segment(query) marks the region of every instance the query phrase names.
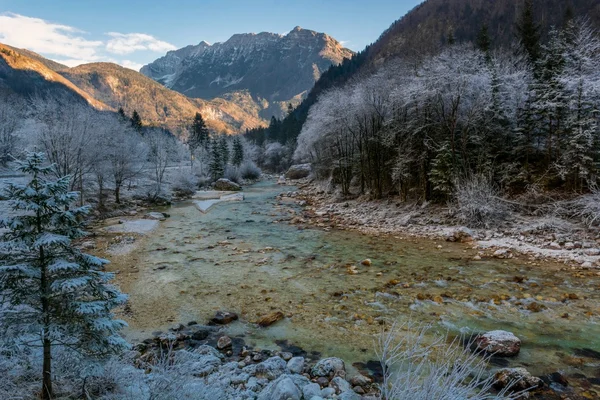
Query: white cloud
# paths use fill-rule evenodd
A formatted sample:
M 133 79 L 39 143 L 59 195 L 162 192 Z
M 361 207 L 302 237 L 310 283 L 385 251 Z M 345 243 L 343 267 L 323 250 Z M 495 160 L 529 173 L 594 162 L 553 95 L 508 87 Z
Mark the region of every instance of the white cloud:
M 136 61 L 128 60 L 115 60 L 110 54 L 124 55 L 139 51 L 165 52 L 177 48 L 171 44 L 144 33 L 122 33 L 112 32 L 105 34 L 111 37 L 107 40 L 90 40 L 87 33 L 71 26 L 55 23 L 38 18 L 29 17 L 9 12 L 0 13 L 0 42 L 13 46 L 30 50 L 41 54 L 46 57 L 71 67 L 86 63 L 103 61 L 108 62 L 114 62 L 138 71 L 143 66 Z
M 130 60 L 124 60 L 120 62 L 120 65 L 127 68 L 132 69 L 139 72 L 139 71 L 142 67 L 144 65 Z
M 111 53 L 118 54 L 127 54 L 141 50 L 148 50 L 156 52 L 164 52 L 176 49 L 175 46 L 167 42 L 159 40 L 150 35 L 141 33 L 133 33 L 125 34 L 114 32 L 110 32 L 106 34 L 112 37 L 106 44 L 106 50 Z
M 350 43 L 350 41 L 344 40 L 340 40 L 339 43 L 343 46 L 345 46 Z
M 12 13 L 1 13 L 0 18 L 0 41 L 13 46 L 58 57 L 65 57 L 69 59 L 77 59 L 94 60 L 98 59 L 97 50 L 104 43 L 96 40 L 89 40 L 84 37 L 84 32 L 72 27 L 50 22 L 37 18 L 28 17 Z

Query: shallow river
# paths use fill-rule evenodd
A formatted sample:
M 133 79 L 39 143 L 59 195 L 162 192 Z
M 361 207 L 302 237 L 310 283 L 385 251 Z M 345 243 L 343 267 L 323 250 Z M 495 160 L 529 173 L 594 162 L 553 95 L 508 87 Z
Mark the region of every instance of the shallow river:
M 111 269 L 121 271 L 116 280 L 131 297 L 131 313 L 127 335 L 132 339 L 147 338 L 153 332 L 193 320 L 204 323 L 218 310 L 236 311 L 242 320 L 227 327 L 229 334 L 243 336 L 249 344 L 265 349 L 277 349 L 277 341 L 284 339 L 306 350 L 342 357 L 349 363 L 374 359 L 374 341 L 382 326 L 395 320 L 433 323 L 440 333 L 450 328 L 452 333 L 498 329 L 510 330 L 523 340 L 522 352 L 509 364 L 526 366 L 533 374 L 546 374 L 559 370 L 570 374 L 578 372 L 596 377 L 599 365 L 592 350 L 600 351 L 600 278 L 595 271 L 576 271 L 559 264 L 537 264 L 525 257 L 509 260 L 488 259 L 472 261 L 476 251 L 466 245 L 386 236 L 368 236 L 355 232 L 299 227 L 284 221 L 303 211 L 292 202 L 279 202 L 275 196 L 285 188 L 269 183 L 261 183 L 245 190 L 246 201 L 216 204 L 204 215 L 189 201 L 168 209 L 171 216 L 153 233 L 140 241 L 140 247 L 128 256 L 114 257 Z M 275 310 L 282 311 L 287 317 L 269 328 L 259 328 L 253 323 L 258 317 Z M 373 261 L 370 267 L 359 264 L 367 257 Z M 357 274 L 348 273 L 351 265 L 356 266 Z

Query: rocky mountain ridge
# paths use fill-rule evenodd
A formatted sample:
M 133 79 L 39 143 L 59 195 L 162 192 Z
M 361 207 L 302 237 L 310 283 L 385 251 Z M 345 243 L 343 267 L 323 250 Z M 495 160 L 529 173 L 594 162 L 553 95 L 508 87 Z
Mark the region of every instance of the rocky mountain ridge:
M 227 42 L 211 44 L 204 42 L 172 51 L 141 69 L 141 73 L 186 96 L 208 100 L 219 97 L 236 98 L 238 92 L 247 92 L 260 108 L 260 116 L 268 119 L 272 115 L 281 116 L 289 103 L 297 104 L 323 72 L 353 55 L 352 51 L 343 47 L 339 42 L 326 34 L 297 27 L 285 35 L 265 32 L 259 33 L 234 34 Z M 246 103 L 240 106 L 247 107 Z
M 38 95 L 62 98 L 66 97 L 75 101 L 82 100 L 95 109 L 106 111 L 115 111 L 121 106 L 128 115 L 137 110 L 145 124 L 165 127 L 180 135 L 185 135 L 185 130 L 197 111 L 204 115 L 209 127 L 218 132 L 234 134 L 266 123 L 257 116 L 246 112 L 235 104 L 223 99 L 215 99 L 211 101 L 189 98 L 167 88 L 137 72 L 112 63 L 92 63 L 70 68 L 54 62 L 30 51 L 0 44 L 0 90 L 27 98 Z

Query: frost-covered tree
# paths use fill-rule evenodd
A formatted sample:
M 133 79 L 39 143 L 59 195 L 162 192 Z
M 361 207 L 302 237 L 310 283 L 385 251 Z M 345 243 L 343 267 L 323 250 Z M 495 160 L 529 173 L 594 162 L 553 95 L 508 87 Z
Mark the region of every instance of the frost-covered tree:
M 576 190 L 582 190 L 585 183 L 594 184 L 592 178 L 596 173 L 595 163 L 598 159 L 599 151 L 599 134 L 600 98 L 600 40 L 588 21 L 582 19 L 568 22 L 565 34 L 564 69 L 559 79 L 564 90 L 565 107 L 567 114 L 564 133 L 561 137 L 560 143 L 562 151 L 555 165 L 561 178 L 565 180 L 570 188 Z
M 32 179 L 25 185 L 11 184 L 5 191 L 17 216 L 1 219 L 0 227 L 5 229 L 0 246 L 0 325 L 4 336 L 43 347 L 42 399 L 53 398 L 52 373 L 52 354 L 54 346 L 64 346 L 96 356 L 127 348 L 127 343 L 118 333 L 125 326 L 125 322 L 113 318 L 112 310 L 125 303 L 127 297 L 109 283 L 113 275 L 102 271 L 107 261 L 81 252 L 73 245 L 72 240 L 82 237 L 81 220 L 88 211 L 88 207 L 73 207 L 79 194 L 69 191 L 69 176 L 54 181 L 49 179 L 53 167 L 45 167 L 43 153 L 29 153 L 26 160 L 19 163 L 19 171 L 29 175 Z
M 232 164 L 237 167 L 241 165 L 244 160 L 244 148 L 241 140 L 239 136 L 236 136 L 236 137 L 233 142 L 233 151 Z
M 192 163 L 193 166 L 193 160 L 198 150 L 202 148 L 206 149 L 209 144 L 209 131 L 203 118 L 200 113 L 196 113 L 190 129 L 189 137 L 187 142 L 190 152 Z
M 209 170 L 209 174 L 211 178 L 215 181 L 223 177 L 225 169 L 225 164 L 223 158 L 223 153 L 221 148 L 220 143 L 217 139 L 214 139 L 211 144 L 210 157 Z
M 163 195 L 163 183 L 166 170 L 176 162 L 178 157 L 178 144 L 176 138 L 169 132 L 162 129 L 156 128 L 154 129 L 148 129 L 144 136 L 147 147 L 148 155 L 148 161 L 151 167 L 152 175 L 155 184 L 153 190 L 149 195 L 154 201 Z

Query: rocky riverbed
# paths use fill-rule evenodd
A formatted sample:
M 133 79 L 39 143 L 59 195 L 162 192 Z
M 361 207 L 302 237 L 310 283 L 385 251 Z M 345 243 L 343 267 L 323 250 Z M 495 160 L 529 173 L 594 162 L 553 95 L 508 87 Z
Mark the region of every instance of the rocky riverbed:
M 108 268 L 117 273 L 117 283 L 132 297 L 123 315 L 131 325 L 126 334 L 134 342 L 143 341 L 156 331 L 169 332 L 170 327 L 193 320 L 207 323 L 219 309 L 235 312 L 240 317 L 219 329 L 218 335 L 230 337 L 232 362 L 245 361 L 235 343 L 243 343 L 248 350 L 271 356 L 300 349 L 307 365 L 328 357 L 343 358 L 348 377 L 360 373 L 374 378 L 378 372 L 373 342 L 381 332 L 395 321 L 411 319 L 434 325 L 436 333 L 467 334 L 503 329 L 511 331 L 523 341 L 518 357 L 492 359 L 496 367 L 525 368 L 535 376 L 561 376 L 570 382 L 568 386 L 556 386 L 557 396 L 578 396 L 597 392 L 596 377 L 599 364 L 600 330 L 597 321 L 600 314 L 600 278 L 594 268 L 574 262 L 567 264 L 502 248 L 483 250 L 469 230 L 454 230 L 452 234 L 423 238 L 398 228 L 394 233 L 378 231 L 375 227 L 355 229 L 338 214 L 322 209 L 330 207 L 293 188 L 264 182 L 246 189 L 244 201 L 214 204 L 204 215 L 192 202 L 182 202 L 165 211 L 171 216 L 159 223 L 157 228 L 143 235 L 100 232 L 95 240 L 99 254 L 106 254 L 103 243 L 110 243 L 117 236 L 135 236 L 136 247 L 128 254 L 107 254 L 113 262 Z

